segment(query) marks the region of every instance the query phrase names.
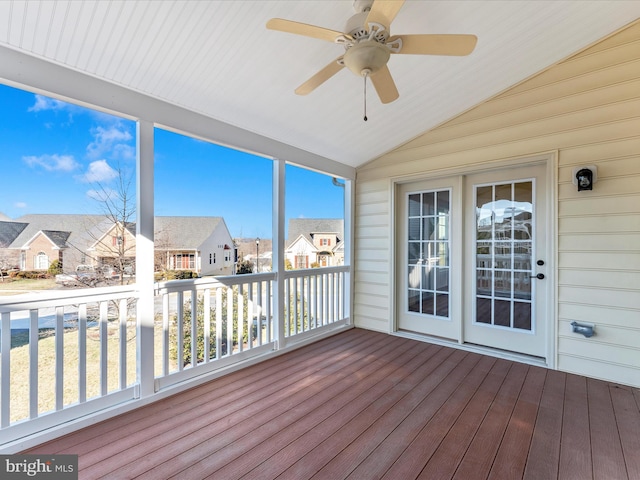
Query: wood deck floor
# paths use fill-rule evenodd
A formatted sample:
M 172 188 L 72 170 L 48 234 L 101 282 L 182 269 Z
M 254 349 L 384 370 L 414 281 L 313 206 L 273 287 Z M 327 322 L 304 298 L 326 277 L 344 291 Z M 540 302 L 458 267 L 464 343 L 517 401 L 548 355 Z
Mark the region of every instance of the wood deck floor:
M 640 390 L 411 340 L 358 329 L 354 329 L 224 377 L 188 391 L 31 449 L 28 453 L 67 453 L 79 455 L 80 478 L 215 479 L 395 479 L 556 479 L 640 479 Z

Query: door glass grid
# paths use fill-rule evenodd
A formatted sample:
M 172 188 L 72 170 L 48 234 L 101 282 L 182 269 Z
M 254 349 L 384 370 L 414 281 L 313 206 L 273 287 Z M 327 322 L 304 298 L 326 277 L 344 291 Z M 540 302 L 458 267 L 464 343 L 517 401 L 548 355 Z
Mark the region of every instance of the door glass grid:
M 449 290 L 450 278 L 450 203 L 451 191 L 447 190 L 428 191 L 417 193 L 412 193 L 407 196 L 408 228 L 407 234 L 408 244 L 408 278 L 407 301 L 408 311 L 426 315 L 449 318 L 450 300 Z
M 531 262 L 533 249 L 533 181 L 523 181 L 477 186 L 475 191 L 476 233 L 475 247 L 476 253 L 476 294 L 475 323 L 531 331 L 534 327 L 532 320 L 532 266 Z

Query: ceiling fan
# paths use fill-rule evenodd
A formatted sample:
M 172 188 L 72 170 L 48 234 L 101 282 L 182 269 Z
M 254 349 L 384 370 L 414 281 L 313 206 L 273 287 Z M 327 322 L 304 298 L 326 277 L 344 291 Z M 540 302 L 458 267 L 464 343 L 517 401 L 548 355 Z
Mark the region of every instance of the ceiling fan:
M 353 4 L 356 13 L 347 22 L 343 32 L 275 17 L 268 21 L 266 27 L 270 29 L 319 39 L 336 43 L 344 47 L 345 52 L 314 75 L 295 90 L 296 94 L 305 95 L 311 92 L 345 67 L 364 79 L 366 93 L 366 79 L 370 78 L 382 103 L 390 103 L 398 98 L 399 94 L 387 64 L 391 54 L 443 55 L 464 56 L 469 54 L 474 50 L 477 40 L 476 35 L 439 34 L 390 35 L 390 25 L 404 4 L 404 0 L 355 0 Z

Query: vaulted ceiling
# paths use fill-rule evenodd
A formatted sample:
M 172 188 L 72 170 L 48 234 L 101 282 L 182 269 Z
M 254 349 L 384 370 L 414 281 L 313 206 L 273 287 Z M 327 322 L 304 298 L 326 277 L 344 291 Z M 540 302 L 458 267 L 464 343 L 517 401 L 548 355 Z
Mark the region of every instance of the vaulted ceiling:
M 175 104 L 300 149 L 355 167 L 375 158 L 591 44 L 640 17 L 640 1 L 617 0 L 555 1 L 532 0 L 406 1 L 392 25 L 392 34 L 443 33 L 476 35 L 479 41 L 472 55 L 461 57 L 393 55 L 388 64 L 400 95 L 398 100 L 383 105 L 370 85 L 366 99 L 368 122 L 363 121 L 364 98 L 363 79 L 344 69 L 307 96 L 296 95 L 293 90 L 345 51 L 339 44 L 266 29 L 268 19 L 278 17 L 342 31 L 354 10 L 352 0 L 160 1 L 121 0 L 105 1 L 14 1 L 0 0 L 0 44 Z

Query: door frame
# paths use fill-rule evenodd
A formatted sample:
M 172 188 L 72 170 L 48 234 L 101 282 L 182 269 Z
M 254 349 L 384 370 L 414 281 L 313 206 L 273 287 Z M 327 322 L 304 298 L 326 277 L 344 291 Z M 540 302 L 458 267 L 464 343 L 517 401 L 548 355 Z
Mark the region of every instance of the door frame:
M 537 365 L 542 365 L 555 370 L 557 363 L 558 325 L 557 284 L 557 227 L 558 221 L 557 202 L 558 180 L 558 150 L 536 154 L 483 162 L 479 160 L 470 165 L 460 167 L 442 168 L 411 174 L 389 177 L 390 214 L 389 231 L 390 246 L 389 257 L 389 291 L 390 307 L 389 334 L 408 337 L 439 344 L 451 346 L 462 349 Z M 464 176 L 500 170 L 511 167 L 515 168 L 538 164 L 545 164 L 546 200 L 546 208 L 544 213 L 546 221 L 545 241 L 549 250 L 547 258 L 548 272 L 546 280 L 540 287 L 545 288 L 545 294 L 548 301 L 543 314 L 547 321 L 545 344 L 546 355 L 543 361 L 536 357 L 495 349 L 490 347 L 478 346 L 464 343 L 463 319 L 468 307 L 462 299 L 459 318 L 454 319 L 459 323 L 459 336 L 455 341 L 449 341 L 434 337 L 399 330 L 397 309 L 399 304 L 397 296 L 396 280 L 398 271 L 402 266 L 398 264 L 396 252 L 398 247 L 397 234 L 400 219 L 397 213 L 400 186 L 404 184 L 459 176 L 458 180 L 462 185 Z M 461 187 L 458 191 L 458 205 L 465 205 L 465 191 Z M 465 265 L 468 259 L 464 257 L 466 248 L 460 243 L 461 255 L 460 264 Z M 460 242 L 465 238 L 465 224 L 462 220 L 462 229 L 458 238 Z M 460 289 L 464 284 L 464 269 L 461 275 Z

